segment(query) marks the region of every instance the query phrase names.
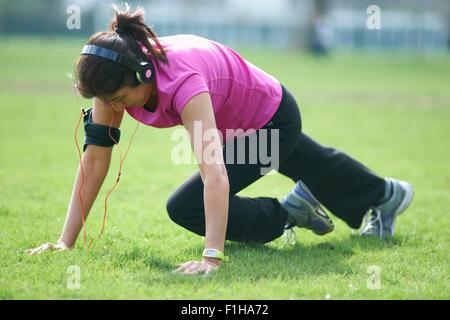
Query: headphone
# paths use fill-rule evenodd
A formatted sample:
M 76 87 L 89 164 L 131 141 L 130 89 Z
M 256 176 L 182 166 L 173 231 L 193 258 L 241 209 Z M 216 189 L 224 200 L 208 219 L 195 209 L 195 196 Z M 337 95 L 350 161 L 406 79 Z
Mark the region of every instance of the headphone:
M 85 45 L 82 51 L 81 55 L 89 55 L 101 57 L 120 64 L 136 73 L 136 77 L 138 81 L 144 84 L 148 84 L 154 79 L 155 75 L 155 68 L 152 62 L 148 59 L 145 61 L 138 61 L 128 56 L 120 54 L 119 52 L 95 45 Z

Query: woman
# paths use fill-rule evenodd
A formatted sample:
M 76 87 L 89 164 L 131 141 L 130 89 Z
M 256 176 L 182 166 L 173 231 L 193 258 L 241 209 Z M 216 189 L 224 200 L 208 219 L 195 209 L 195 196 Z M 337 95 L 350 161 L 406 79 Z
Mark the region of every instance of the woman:
M 333 230 L 333 224 L 322 208 L 320 203 L 353 228 L 358 228 L 366 215 L 362 235 L 383 237 L 392 236 L 395 218 L 411 203 L 413 193 L 411 185 L 398 180 L 380 178 L 361 164 L 339 151 L 322 146 L 301 132 L 301 121 L 299 109 L 294 97 L 279 81 L 242 58 L 233 50 L 219 43 L 195 36 L 185 35 L 158 38 L 150 27 L 145 25 L 142 10 L 131 13 L 127 7 L 124 11 L 117 10 L 108 32 L 97 33 L 89 39 L 77 64 L 77 87 L 82 96 L 93 99 L 93 109 L 85 118 L 86 139 L 83 158 L 84 178 L 81 194 L 85 212 L 89 212 L 108 171 L 113 145 L 119 141 L 119 128 L 125 111 L 140 122 L 155 127 L 171 127 L 182 123 L 190 136 L 192 145 L 200 170 L 188 179 L 172 194 L 167 203 L 167 211 L 172 220 L 187 229 L 205 237 L 205 247 L 202 260 L 184 263 L 176 270 L 185 274 L 208 273 L 217 269 L 224 260 L 224 243 L 226 239 L 236 241 L 269 242 L 280 236 L 286 228 L 298 227 L 310 229 L 316 234 L 323 235 Z M 235 195 L 267 173 L 267 159 L 260 159 L 261 151 L 271 149 L 271 160 L 280 165 L 271 166 L 297 183 L 292 191 L 282 200 L 269 197 L 248 198 Z M 80 171 L 77 177 L 64 228 L 57 244 L 45 244 L 27 252 L 34 254 L 49 250 L 65 250 L 73 247 L 84 222 L 78 193 L 81 177 Z M 205 154 L 213 155 L 214 161 L 207 161 Z M 208 133 L 211 139 L 203 139 Z

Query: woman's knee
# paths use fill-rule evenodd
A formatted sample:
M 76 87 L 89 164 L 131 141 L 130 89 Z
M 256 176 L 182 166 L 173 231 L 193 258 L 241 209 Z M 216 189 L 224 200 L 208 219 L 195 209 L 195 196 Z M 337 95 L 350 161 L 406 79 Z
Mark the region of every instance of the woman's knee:
M 170 219 L 178 225 L 190 231 L 203 236 L 205 235 L 205 228 L 204 211 L 201 206 L 198 205 L 192 201 L 194 199 L 186 200 L 185 195 L 181 195 L 176 192 L 170 196 L 166 203 L 166 209 Z
M 176 193 L 173 193 L 168 199 L 166 203 L 166 210 L 168 214 L 170 219 L 174 222 L 178 224 L 180 224 L 182 220 L 182 216 L 183 212 L 181 209 L 183 207 L 181 202 L 180 201 L 179 197 L 177 197 Z
M 192 192 L 185 188 L 180 188 L 171 195 L 168 199 L 166 203 L 166 210 L 171 220 L 179 225 L 184 226 L 190 223 L 190 221 L 195 220 L 203 214 L 203 197 L 196 192 Z

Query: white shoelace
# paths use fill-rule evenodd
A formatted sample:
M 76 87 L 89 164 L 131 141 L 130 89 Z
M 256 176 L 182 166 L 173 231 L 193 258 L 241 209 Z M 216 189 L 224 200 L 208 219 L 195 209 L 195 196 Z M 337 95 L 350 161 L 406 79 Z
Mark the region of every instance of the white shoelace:
M 293 227 L 292 227 L 284 230 L 283 239 L 284 237 L 284 244 L 285 246 L 290 245 L 295 245 L 296 243 L 296 234 Z
M 365 227 L 363 231 L 366 231 L 371 232 L 377 222 L 380 232 L 380 239 L 383 239 L 383 223 L 380 210 L 376 208 L 371 208 L 364 218 L 365 223 L 364 223 L 366 227 Z

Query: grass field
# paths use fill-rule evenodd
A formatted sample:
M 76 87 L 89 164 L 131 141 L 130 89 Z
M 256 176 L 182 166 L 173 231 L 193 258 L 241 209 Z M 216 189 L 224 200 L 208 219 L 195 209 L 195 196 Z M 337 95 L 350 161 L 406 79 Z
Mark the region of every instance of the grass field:
M 172 269 L 180 263 L 200 257 L 203 239 L 172 223 L 165 210 L 165 203 L 172 191 L 197 169 L 195 165 L 173 165 L 170 161 L 171 129 L 157 129 L 141 126 L 125 163 L 121 182 L 110 200 L 106 233 L 89 254 L 84 251 L 82 237 L 72 252 L 28 257 L 22 250 L 57 239 L 63 225 L 78 161 L 73 135 L 80 108 L 90 103 L 74 96 L 68 76 L 83 43 L 79 40 L 2 39 L 0 54 L 0 234 L 0 299 L 13 299 L 267 299 L 450 299 L 449 251 L 450 149 L 450 59 L 448 55 L 432 58 L 395 55 L 338 55 L 319 60 L 294 53 L 241 51 L 245 57 L 280 79 L 299 99 L 305 131 L 322 143 L 342 149 L 381 175 L 401 178 L 414 183 L 416 194 L 412 206 L 398 219 L 396 238 L 383 242 L 377 239 L 362 239 L 353 235 L 343 222 L 335 219 L 335 232 L 323 237 L 314 236 L 311 232 L 297 230 L 297 245 L 285 246 L 281 238 L 262 247 L 227 242 L 226 249 L 231 261 L 209 279 L 171 274 Z M 271 196 L 280 198 L 293 187 L 291 181 L 278 174 L 265 177 L 240 193 L 249 196 Z M 88 232 L 92 237 L 100 230 L 103 212 L 103 197 L 114 181 L 119 158 L 116 150 L 110 174 L 88 221 Z M 122 148 L 127 145 L 136 122 L 126 115 L 123 127 Z M 79 267 L 81 283 L 79 290 L 66 286 L 73 277 L 71 265 Z M 368 287 L 374 277 L 371 266 L 380 269 L 380 289 Z

